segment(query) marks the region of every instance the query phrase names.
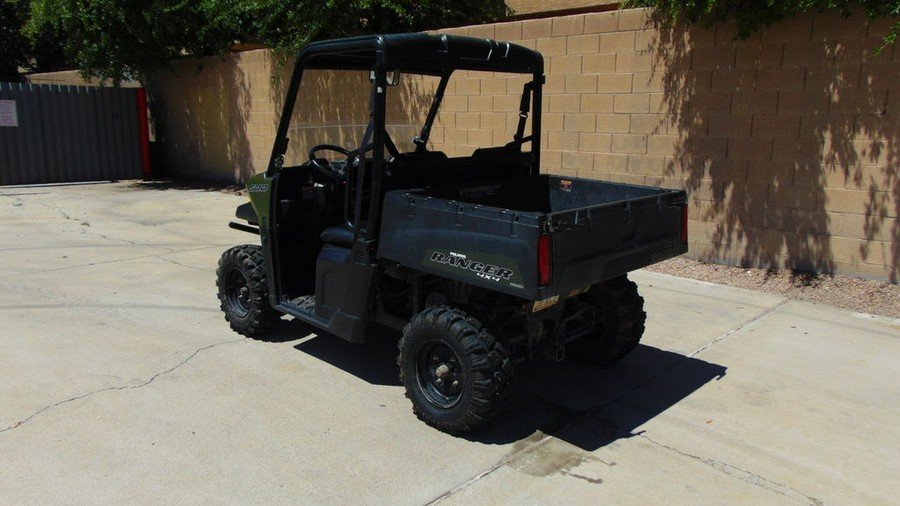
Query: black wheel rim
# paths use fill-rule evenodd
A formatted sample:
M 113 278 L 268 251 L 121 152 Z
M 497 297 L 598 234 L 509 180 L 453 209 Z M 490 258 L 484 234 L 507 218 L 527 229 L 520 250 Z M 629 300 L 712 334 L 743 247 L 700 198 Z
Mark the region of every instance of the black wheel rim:
M 463 391 L 464 379 L 464 373 L 460 359 L 453 349 L 443 342 L 436 340 L 431 340 L 424 343 L 420 348 L 417 361 L 416 370 L 417 381 L 420 389 L 430 403 L 442 408 L 451 408 L 459 402 Z
M 247 280 L 243 273 L 237 270 L 231 270 L 226 277 L 225 291 L 227 299 L 231 312 L 240 317 L 246 316 L 250 311 L 249 288 Z

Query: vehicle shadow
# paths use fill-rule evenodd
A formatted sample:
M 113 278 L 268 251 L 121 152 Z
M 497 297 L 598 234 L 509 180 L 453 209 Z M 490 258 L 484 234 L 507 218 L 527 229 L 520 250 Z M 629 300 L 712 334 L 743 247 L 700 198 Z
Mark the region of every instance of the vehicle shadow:
M 342 339 L 296 321 L 292 321 L 289 325 L 298 329 L 295 335 L 307 335 L 299 334 L 304 328 L 316 335 L 297 344 L 294 348 L 353 375 L 373 385 L 401 387 L 397 362 L 398 349 L 397 344 L 401 333 L 387 329 L 378 329 L 371 331 L 365 342 L 360 344 L 350 343 Z
M 516 443 L 539 433 L 550 435 L 592 452 L 619 439 L 632 437 L 637 428 L 687 397 L 711 381 L 721 379 L 726 373 L 726 367 L 647 345 L 641 345 L 617 364 L 601 367 L 567 360 L 561 363 L 528 363 L 517 366 L 515 392 L 508 408 L 498 419 L 480 431 L 460 436 L 468 440 L 484 444 L 503 445 Z M 301 341 L 294 348 L 374 385 L 401 387 L 396 360 L 398 332 L 382 329 L 372 333 L 364 344 L 352 344 L 330 335 L 315 335 Z M 275 341 L 288 341 L 287 336 L 308 335 L 313 329 L 295 321 L 279 327 L 279 332 L 271 337 Z
M 499 419 L 481 431 L 464 436 L 469 440 L 489 444 L 511 444 L 538 433 L 550 435 L 590 452 L 618 440 L 634 436 L 636 429 L 692 394 L 709 382 L 725 376 L 727 367 L 646 345 L 641 345 L 617 364 L 601 367 L 576 362 L 523 364 L 517 368 L 517 390 L 510 407 Z

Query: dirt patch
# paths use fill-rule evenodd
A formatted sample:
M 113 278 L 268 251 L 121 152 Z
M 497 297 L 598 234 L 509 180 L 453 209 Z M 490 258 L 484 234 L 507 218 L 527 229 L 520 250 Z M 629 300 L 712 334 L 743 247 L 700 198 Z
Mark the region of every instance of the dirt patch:
M 865 313 L 900 318 L 900 285 L 839 275 L 829 275 L 787 270 L 742 268 L 708 263 L 684 258 L 675 258 L 647 267 L 648 271 L 770 293 L 793 299 L 799 299 Z

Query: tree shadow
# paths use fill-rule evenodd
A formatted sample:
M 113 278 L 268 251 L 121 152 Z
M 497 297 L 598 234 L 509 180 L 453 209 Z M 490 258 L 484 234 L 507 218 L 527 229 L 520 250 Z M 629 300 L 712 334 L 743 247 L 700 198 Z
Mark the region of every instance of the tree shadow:
M 819 28 L 835 21 L 822 14 L 791 18 L 747 40 L 734 41 L 735 27 L 726 24 L 709 28 L 677 26 L 666 28 L 657 17 L 649 20 L 656 37 L 642 50 L 653 54 L 653 74 L 662 80 L 661 120 L 652 133 L 674 135 L 674 157 L 666 163 L 666 176 L 682 178 L 691 198 L 691 219 L 698 220 L 707 237 L 691 245 L 696 258 L 745 266 L 786 268 L 827 273 L 849 268 L 854 247 L 861 263 L 888 266 L 888 277 L 896 283 L 900 274 L 900 224 L 900 185 L 897 168 L 900 157 L 898 101 L 888 93 L 898 80 L 895 45 L 874 56 L 880 31 L 890 25 L 865 26 L 863 15 L 845 21 L 844 32 L 835 33 Z

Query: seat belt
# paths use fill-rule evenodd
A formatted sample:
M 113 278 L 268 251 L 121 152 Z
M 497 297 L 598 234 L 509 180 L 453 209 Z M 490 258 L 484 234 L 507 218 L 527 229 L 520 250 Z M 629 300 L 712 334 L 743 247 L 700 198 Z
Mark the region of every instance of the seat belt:
M 524 85 L 520 105 L 519 120 L 514 139 L 517 144 L 521 144 L 531 139 L 531 137 L 524 137 L 524 132 L 530 109 L 531 96 L 533 88 L 533 82 L 529 82 Z
M 374 114 L 375 88 L 373 87 L 372 94 L 370 100 L 370 120 L 363 137 L 360 145 L 356 152 L 357 167 L 355 195 L 354 224 L 354 229 L 360 230 L 362 199 L 363 192 L 360 190 L 364 184 L 365 172 L 365 153 L 370 140 L 374 133 L 375 123 Z

